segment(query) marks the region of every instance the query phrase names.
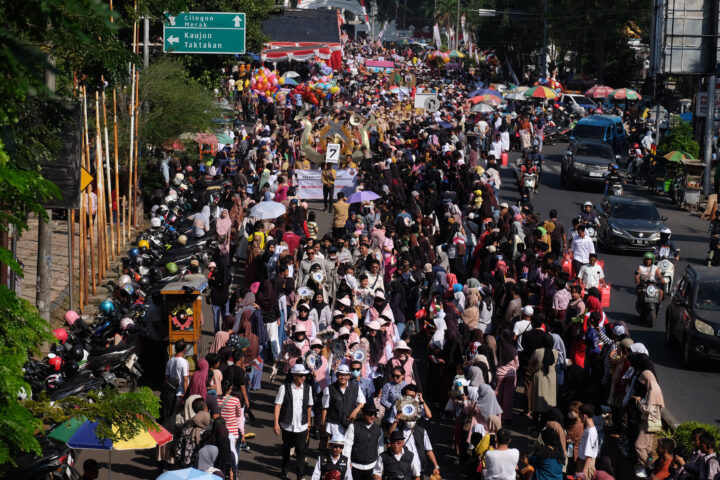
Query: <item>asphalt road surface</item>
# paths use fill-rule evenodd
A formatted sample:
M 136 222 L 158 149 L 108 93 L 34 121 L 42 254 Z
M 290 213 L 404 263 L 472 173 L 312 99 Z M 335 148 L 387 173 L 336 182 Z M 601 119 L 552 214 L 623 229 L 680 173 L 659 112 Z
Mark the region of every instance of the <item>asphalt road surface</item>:
M 642 256 L 637 253 L 607 253 L 601 250 L 598 255 L 605 260 L 605 274 L 612 287 L 611 306 L 605 311 L 611 320 L 623 320 L 628 324 L 633 338 L 645 344 L 655 364 L 670 420 L 678 422 L 694 420 L 712 423 L 720 422 L 720 414 L 715 412 L 714 406 L 720 404 L 720 365 L 704 362 L 697 370 L 689 371 L 683 368 L 678 347 L 667 347 L 664 338 L 665 319 L 664 308 L 653 328 L 640 327 L 635 311 L 634 271 Z M 252 451 L 240 454 L 240 477 L 262 480 L 279 478 L 280 460 L 280 441 L 272 432 L 272 407 L 278 382 L 268 383 L 269 370 L 266 366 L 261 390 L 252 392 L 250 396 L 256 418 L 246 426 L 246 432 L 255 432 L 257 436 L 249 442 Z M 596 205 L 602 197 L 602 191 L 565 190 L 559 182 L 560 162 L 567 145 L 544 147 L 545 163 L 539 194 L 533 198 L 534 207 L 546 219 L 550 208 L 559 210 L 559 218 L 567 227 L 584 202 L 590 200 Z M 676 267 L 676 278 L 684 269 L 686 263 L 701 263 L 705 257 L 708 234 L 706 221 L 693 214 L 676 209 L 665 197 L 653 197 L 660 213 L 668 217 L 667 224 L 672 229 L 674 242 L 681 251 L 681 261 Z M 112 452 L 112 478 L 118 480 L 141 479 L 155 479 L 160 473 L 156 467 L 156 451 L 152 450 Z M 456 457 L 452 449 L 452 425 L 434 412 L 435 417 L 426 425 L 441 467 L 443 478 L 458 478 L 463 476 L 455 463 Z M 521 449 L 528 444 L 527 425 L 520 414 L 518 396 L 516 400 L 515 419 L 511 429 L 514 435 L 513 445 Z M 519 199 L 511 170 L 503 168 L 502 177 L 501 201 L 515 202 Z M 99 479 L 110 478 L 107 469 L 109 457 L 108 452 L 86 451 L 79 452 L 76 465 L 81 469 L 82 461 L 88 458 L 95 458 L 104 466 Z M 322 203 L 311 203 L 311 209 L 316 210 L 321 233 L 330 229 L 330 215 L 321 212 Z M 210 342 L 212 338 L 212 315 L 204 301 L 205 329 L 203 341 Z M 308 458 L 308 478 L 317 456 L 317 441 L 311 440 Z M 625 195 L 633 197 L 647 197 L 647 190 L 627 185 Z M 511 165 L 518 154 L 511 154 Z

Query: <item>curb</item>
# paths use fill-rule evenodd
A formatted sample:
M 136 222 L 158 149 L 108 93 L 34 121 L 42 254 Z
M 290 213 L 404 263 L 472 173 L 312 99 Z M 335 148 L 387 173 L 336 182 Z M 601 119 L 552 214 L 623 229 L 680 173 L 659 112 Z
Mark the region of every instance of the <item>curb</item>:
M 663 408 L 661 415 L 662 421 L 668 426 L 670 430 L 674 430 L 681 424 L 667 408 Z

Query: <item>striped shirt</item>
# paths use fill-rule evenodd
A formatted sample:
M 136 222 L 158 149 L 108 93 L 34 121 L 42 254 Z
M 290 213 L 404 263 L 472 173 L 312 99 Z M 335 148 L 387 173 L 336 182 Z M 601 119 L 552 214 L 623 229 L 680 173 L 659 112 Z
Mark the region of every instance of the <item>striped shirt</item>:
M 240 404 L 240 400 L 236 397 L 231 395 L 226 395 L 219 400 L 221 407 L 221 416 L 225 421 L 229 434 L 238 437 L 239 428 L 238 425 L 238 418 L 242 413 L 242 409 Z

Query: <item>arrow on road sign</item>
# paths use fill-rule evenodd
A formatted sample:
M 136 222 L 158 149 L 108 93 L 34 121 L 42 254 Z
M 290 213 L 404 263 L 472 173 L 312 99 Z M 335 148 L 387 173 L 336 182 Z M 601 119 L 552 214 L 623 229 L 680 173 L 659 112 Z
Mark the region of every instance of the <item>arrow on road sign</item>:
M 88 186 L 94 179 L 94 177 L 83 167 L 81 167 L 80 192 L 84 191 Z
M 179 42 L 179 38 L 171 35 L 167 40 L 170 45 L 172 45 Z
M 241 25 L 241 17 L 236 15 L 233 19 L 234 25 L 236 27 L 240 27 Z

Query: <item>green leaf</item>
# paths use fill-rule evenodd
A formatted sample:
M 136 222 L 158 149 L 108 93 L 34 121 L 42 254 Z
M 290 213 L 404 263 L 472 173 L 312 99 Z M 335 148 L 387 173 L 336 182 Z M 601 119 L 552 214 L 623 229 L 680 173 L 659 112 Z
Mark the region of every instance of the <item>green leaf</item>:
M 11 270 L 19 276 L 23 278 L 24 274 L 21 266 L 19 264 L 13 257 L 12 252 L 0 246 L 0 263 L 7 265 Z

